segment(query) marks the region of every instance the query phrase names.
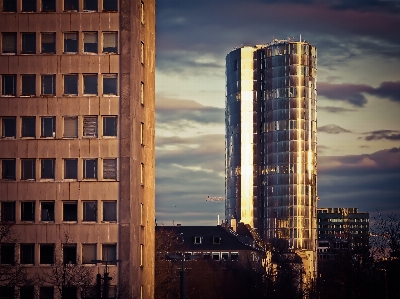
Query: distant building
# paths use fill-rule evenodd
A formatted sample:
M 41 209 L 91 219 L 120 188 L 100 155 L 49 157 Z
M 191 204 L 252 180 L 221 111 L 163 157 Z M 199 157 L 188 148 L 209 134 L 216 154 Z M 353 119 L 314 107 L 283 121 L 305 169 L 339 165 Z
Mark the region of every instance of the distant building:
M 353 253 L 362 253 L 369 249 L 369 213 L 359 213 L 357 208 L 317 208 L 318 230 L 318 259 L 334 259 L 336 255 L 352 252 Z

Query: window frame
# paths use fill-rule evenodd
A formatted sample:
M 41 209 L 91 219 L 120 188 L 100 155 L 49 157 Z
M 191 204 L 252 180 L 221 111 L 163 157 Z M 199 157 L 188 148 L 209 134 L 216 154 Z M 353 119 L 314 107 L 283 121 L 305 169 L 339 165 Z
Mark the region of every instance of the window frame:
M 111 264 L 115 264 L 118 256 L 117 248 L 117 244 L 113 243 L 114 244 L 105 243 L 107 244 L 102 244 L 101 248 L 102 250 L 101 255 L 102 253 L 102 260 L 105 261 L 107 261 L 109 265 Z M 109 258 L 110 257 L 109 250 L 110 249 L 114 251 L 111 253 L 115 259 L 109 260 L 108 259 L 106 260 L 105 257 Z M 115 261 L 114 262 L 114 263 L 111 262 Z M 103 264 L 105 264 L 104 262 Z
M 78 96 L 79 92 L 79 81 L 78 74 L 64 74 L 63 77 L 63 96 Z M 73 87 L 69 88 L 68 85 L 69 84 L 75 84 L 73 85 L 77 87 Z M 72 78 L 75 81 L 73 82 L 72 82 Z M 71 82 L 66 82 L 70 80 L 71 80 Z M 75 83 L 76 81 L 76 85 Z
M 69 180 L 77 180 L 78 178 L 78 159 L 76 158 L 68 158 L 64 159 L 64 179 Z M 68 161 L 69 162 L 75 162 L 75 176 L 73 177 L 67 177 L 67 172 L 69 172 L 68 168 L 71 166 L 67 166 Z M 71 173 L 73 171 L 72 169 Z
M 118 96 L 118 74 L 103 74 L 103 90 L 102 95 L 105 96 Z
M 98 54 L 99 52 L 99 47 L 98 32 L 96 31 L 84 31 L 83 33 L 83 37 L 82 41 L 83 45 L 83 53 L 86 54 Z M 85 40 L 90 39 L 91 39 L 93 38 L 95 39 L 95 43 L 91 42 L 85 42 Z M 91 49 L 92 47 L 94 48 L 92 49 Z M 94 49 L 95 46 L 96 49 Z
M 21 201 L 20 209 L 21 215 L 21 221 L 26 222 L 35 222 L 36 202 L 34 201 Z M 27 205 L 31 205 L 30 207 Z
M 62 244 L 62 249 L 63 265 L 72 264 L 76 265 L 77 263 L 77 256 L 78 258 L 77 249 L 77 244 L 73 243 L 66 243 Z M 70 257 L 74 257 L 74 258 L 70 260 L 66 261 L 66 257 Z
M 74 139 L 78 138 L 79 134 L 78 116 L 63 116 L 63 138 Z M 68 128 L 68 133 L 72 132 L 72 129 L 75 129 L 74 135 L 67 136 L 65 135 L 66 133 L 65 128 L 66 130 L 66 120 L 68 123 L 67 122 Z M 72 121 L 73 122 L 75 123 L 72 124 Z M 71 126 L 71 128 L 68 127 Z M 70 121 L 71 123 L 69 123 Z M 76 131 L 76 135 L 75 133 Z
M 118 32 L 116 31 L 109 31 L 107 32 L 103 32 L 102 35 L 102 53 L 107 54 L 118 54 L 118 48 L 119 50 L 118 44 L 119 46 L 118 39 Z M 111 45 L 111 41 L 114 41 L 115 46 L 113 47 L 106 47 L 106 43 L 108 46 L 109 42 Z M 108 39 L 107 36 L 110 36 Z M 112 38 L 110 37 L 113 36 Z
M 16 97 L 17 93 L 17 75 L 15 74 L 2 74 L 2 97 Z M 7 79 L 11 80 L 11 78 L 13 82 L 12 83 L 11 91 L 12 92 L 8 91 L 8 86 L 10 86 L 10 82 L 6 82 Z M 7 90 L 7 93 L 5 93 L 6 91 Z
M 82 243 L 82 264 L 96 264 L 91 260 L 97 260 L 97 244 L 95 243 Z M 84 253 L 85 251 L 85 246 L 86 248 L 86 252 L 93 250 L 93 247 L 94 247 L 94 258 L 89 260 L 88 261 L 85 257 L 86 254 Z M 89 246 L 92 247 L 92 248 L 88 248 Z
M 63 11 L 66 12 L 75 12 L 79 11 L 79 0 L 64 0 L 63 3 Z M 67 6 L 69 1 L 70 2 L 69 5 L 75 4 L 78 7 L 66 8 L 66 4 Z
M 21 54 L 30 55 L 34 55 L 37 53 L 36 48 L 36 40 L 37 42 L 36 32 L 21 32 L 21 43 L 20 41 L 21 49 Z M 32 41 L 26 40 L 29 37 L 27 36 L 31 36 L 31 39 L 33 36 L 33 46 L 29 43 L 32 43 Z
M 3 242 L 5 243 L 0 243 L 0 250 L 2 253 L 0 256 L 0 265 L 15 265 L 16 261 L 15 248 L 15 243 L 9 243 Z M 5 248 L 9 248 L 7 250 L 3 249 L 3 247 Z M 5 252 L 6 254 L 3 253 Z M 11 256 L 12 254 L 12 258 Z
M 8 180 L 15 181 L 16 179 L 16 160 L 15 158 L 13 159 L 1 159 L 2 163 L 1 168 L 2 166 L 2 175 L 1 179 L 4 180 Z M 9 169 L 7 168 L 12 164 L 13 164 L 13 172 L 12 171 L 10 176 L 5 173 L 5 169 Z M 6 165 L 6 164 L 10 164 L 10 165 Z
M 17 12 L 17 0 L 3 0 L 3 8 L 2 12 Z M 4 10 L 6 9 L 4 8 L 9 6 L 6 4 L 13 5 L 13 7 L 7 10 Z
M 117 222 L 117 201 L 103 201 L 102 204 L 102 222 Z M 113 210 L 113 214 L 112 212 Z M 107 216 L 107 220 L 106 218 Z
M 36 75 L 34 74 L 21 74 L 21 94 L 19 94 L 23 97 L 35 97 L 36 95 Z
M 78 220 L 78 202 L 76 201 L 63 201 L 63 208 L 62 221 L 65 222 L 77 222 Z M 66 207 L 69 207 L 67 210 Z M 68 214 L 71 213 L 71 215 Z
M 97 12 L 98 10 L 99 2 L 98 0 L 83 0 L 83 11 L 86 12 Z M 86 1 L 90 1 L 94 2 L 95 1 L 96 3 L 96 8 L 94 9 L 89 9 L 85 8 Z
M 16 137 L 16 130 L 17 126 L 16 121 L 16 117 L 11 117 L 1 117 L 1 124 L 2 128 L 1 137 L 4 138 L 10 138 L 15 139 Z M 13 126 L 12 127 L 10 130 L 9 126 Z M 10 131 L 11 129 L 11 133 L 6 131 Z
M 45 159 L 41 159 L 40 162 L 41 170 L 41 174 L 40 178 L 43 180 L 55 180 L 56 163 L 56 159 L 47 158 Z M 53 172 L 49 175 L 48 175 L 44 172 L 48 171 L 43 168 L 51 167 L 50 171 Z M 44 164 L 51 164 L 50 166 Z
M 56 2 L 58 1 L 54 0 L 45 0 L 41 0 L 41 7 L 40 5 L 41 12 L 56 12 L 57 5 Z M 53 2 L 51 4 L 55 3 L 54 4 L 54 8 L 46 9 L 44 7 L 45 1 L 47 2 L 45 3 L 49 2 Z
M 69 32 L 64 32 L 63 35 L 63 53 L 66 54 L 77 54 L 79 51 L 79 32 L 77 31 L 71 31 Z M 72 35 L 75 35 L 73 40 Z M 68 39 L 67 38 L 68 36 L 72 37 Z M 68 48 L 72 48 L 73 49 L 68 49 Z M 74 51 L 69 51 L 69 50 L 73 50 Z
M 43 222 L 55 222 L 55 202 L 53 201 L 43 201 L 41 202 L 40 203 L 40 221 Z M 43 219 L 44 211 L 46 210 L 48 214 L 48 218 L 44 219 L 46 220 Z M 52 209 L 44 209 L 44 205 L 48 207 Z
M 16 221 L 16 202 L 14 201 L 2 201 L 0 207 L 1 205 L 1 221 L 4 222 L 15 223 Z M 11 210 L 11 215 L 10 213 Z
M 32 9 L 30 5 L 32 0 L 29 1 L 27 0 L 21 0 L 21 12 L 27 13 L 37 12 L 37 0 L 33 0 L 34 1 L 34 5 Z M 24 3 L 25 5 L 25 11 L 24 8 Z M 29 7 L 26 7 L 27 6 Z
M 97 205 L 98 205 L 97 201 L 82 201 L 83 214 L 82 215 L 82 222 L 97 222 L 98 216 L 98 210 Z M 94 212 L 94 220 L 88 220 L 87 214 L 93 213 L 91 212 Z M 93 204 L 94 205 L 92 209 L 90 206 L 89 206 L 89 210 L 86 206 L 87 205 L 91 205 L 89 204 Z
M 15 32 L 2 32 L 2 54 L 11 55 L 16 55 L 17 53 L 17 33 Z M 11 44 L 11 42 L 5 42 L 5 38 L 6 36 L 13 37 L 13 48 L 14 49 L 10 50 L 11 48 L 5 51 L 5 45 Z
M 98 159 L 96 158 L 90 158 L 86 159 L 83 159 L 83 179 L 88 180 L 97 180 L 98 178 Z M 93 166 L 93 177 L 88 177 L 87 170 L 88 167 L 91 167 L 91 165 L 86 165 L 89 161 L 93 161 L 94 165 Z
M 36 117 L 34 116 L 23 116 L 25 117 L 21 117 L 21 138 L 36 138 Z
M 40 53 L 43 54 L 56 54 L 56 36 L 56 32 L 41 32 L 40 36 L 41 38 L 41 44 Z M 45 36 L 50 36 L 51 34 L 54 38 L 54 42 L 52 43 L 44 43 L 43 41 Z M 52 48 L 49 50 L 44 50 L 44 46 L 46 47 L 50 47 L 50 45 L 54 46 L 54 48 Z
M 83 95 L 86 96 L 97 96 L 98 94 L 98 74 L 83 74 Z M 95 92 L 91 92 L 94 91 L 94 90 L 88 90 L 93 88 L 94 87 L 90 86 L 93 82 L 88 82 L 93 80 L 95 82 Z
M 40 95 L 43 96 L 56 96 L 56 75 L 54 74 L 42 74 L 41 77 L 41 91 Z M 46 81 L 50 80 L 48 79 L 51 79 L 51 83 L 50 89 L 52 90 L 51 93 L 50 93 L 46 91 L 50 88 L 46 85 L 50 83 Z
M 42 116 L 41 118 L 40 116 L 41 126 L 41 132 L 40 137 L 43 138 L 55 138 L 56 136 L 56 117 L 54 116 Z M 51 128 L 51 136 L 48 131 L 50 129 L 45 127 L 50 126 Z M 51 119 L 51 125 L 45 123 L 49 121 L 50 121 Z
M 34 158 L 23 158 L 25 159 L 20 159 L 21 163 L 21 181 L 35 181 L 36 179 L 36 159 Z M 28 169 L 31 168 L 30 170 Z
M 115 158 L 108 158 L 110 159 L 104 158 L 103 161 L 103 179 L 110 180 L 117 180 L 117 159 Z M 112 174 L 113 172 L 113 176 Z
M 118 0 L 114 0 L 114 2 L 116 2 L 116 9 L 109 8 L 105 8 L 105 3 L 107 6 L 107 3 L 113 1 L 113 0 L 103 0 L 102 11 L 105 12 L 118 12 L 119 4 Z
M 21 243 L 20 246 L 20 264 L 27 265 L 34 265 L 35 263 L 35 245 L 33 244 L 29 244 Z M 29 253 L 28 252 L 29 258 L 27 259 L 25 259 L 24 248 L 28 248 L 28 247 L 30 248 Z
M 43 244 L 39 244 L 39 264 L 42 265 L 50 265 L 54 264 L 55 260 L 55 244 L 53 243 L 41 243 Z M 48 247 L 45 249 L 49 250 L 45 255 L 44 251 L 45 247 Z M 50 253 L 50 249 L 52 252 L 51 256 L 47 253 Z
M 108 116 L 103 116 L 103 132 L 102 136 L 105 137 L 117 137 L 118 135 L 118 116 L 106 115 Z M 110 125 L 110 121 L 114 127 L 113 129 L 109 129 Z M 109 132 L 112 131 L 114 132 Z M 112 123 L 111 121 L 112 119 Z
M 87 116 L 83 116 L 83 137 L 86 138 L 97 138 L 98 136 L 98 116 L 96 115 L 85 115 Z
M 35 297 L 35 290 L 33 285 L 23 285 L 25 286 L 20 286 L 19 289 L 20 298 L 27 299 L 27 298 L 34 299 Z

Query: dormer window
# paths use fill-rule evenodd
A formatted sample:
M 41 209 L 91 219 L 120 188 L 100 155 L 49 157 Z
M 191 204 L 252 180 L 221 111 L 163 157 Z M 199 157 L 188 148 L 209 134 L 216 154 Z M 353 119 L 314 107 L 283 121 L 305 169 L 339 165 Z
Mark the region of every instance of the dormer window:
M 218 236 L 213 236 L 213 244 L 220 244 L 221 240 L 222 239 Z
M 194 239 L 194 244 L 202 244 L 202 240 L 203 238 L 199 236 L 196 236 Z

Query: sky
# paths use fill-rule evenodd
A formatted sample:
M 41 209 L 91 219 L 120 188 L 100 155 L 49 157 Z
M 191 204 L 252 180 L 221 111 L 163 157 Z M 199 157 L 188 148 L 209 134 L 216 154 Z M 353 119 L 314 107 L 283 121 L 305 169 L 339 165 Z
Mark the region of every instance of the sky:
M 207 196 L 224 197 L 225 171 L 225 56 L 237 46 L 270 43 L 274 38 L 301 37 L 317 47 L 318 55 L 317 69 L 318 179 L 318 207 L 358 207 L 360 212 L 369 212 L 372 218 L 379 212 L 385 215 L 394 211 L 400 217 L 400 0 L 394 0 L 223 0 L 158 0 L 156 8 L 156 216 L 158 225 L 216 225 L 219 217 L 224 220 L 224 202 L 205 201 Z

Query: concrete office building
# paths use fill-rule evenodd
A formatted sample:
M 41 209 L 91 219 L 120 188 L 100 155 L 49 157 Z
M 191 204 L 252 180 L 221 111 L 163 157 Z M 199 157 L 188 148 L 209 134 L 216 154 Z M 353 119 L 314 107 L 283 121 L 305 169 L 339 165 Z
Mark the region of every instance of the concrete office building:
M 19 241 L 14 244 L 0 244 L 2 251 L 14 252 L 13 256 L 1 256 L 3 264 L 14 257 L 17 263 L 30 265 L 29 273 L 47 271 L 59 256 L 72 263 L 82 263 L 103 274 L 104 266 L 91 260 L 115 261 L 108 267 L 115 289 L 125 288 L 125 298 L 154 298 L 154 270 L 155 157 L 154 153 L 155 111 L 155 0 L 0 0 L 0 124 L 1 128 L 0 149 L 0 198 L 1 220 L 15 223 L 14 228 Z M 49 292 L 40 286 L 33 286 L 35 293 Z M 54 289 L 54 298 L 59 293 Z
M 310 265 L 315 265 L 317 233 L 316 228 L 316 208 L 317 204 L 316 187 L 317 166 L 316 129 L 316 48 L 307 42 L 288 39 L 275 41 L 266 45 L 238 47 L 228 54 L 226 60 L 226 220 L 236 219 L 255 228 L 265 241 L 279 244 L 288 250 L 294 250 L 305 253 Z M 309 271 L 314 272 L 315 267 L 310 266 Z

